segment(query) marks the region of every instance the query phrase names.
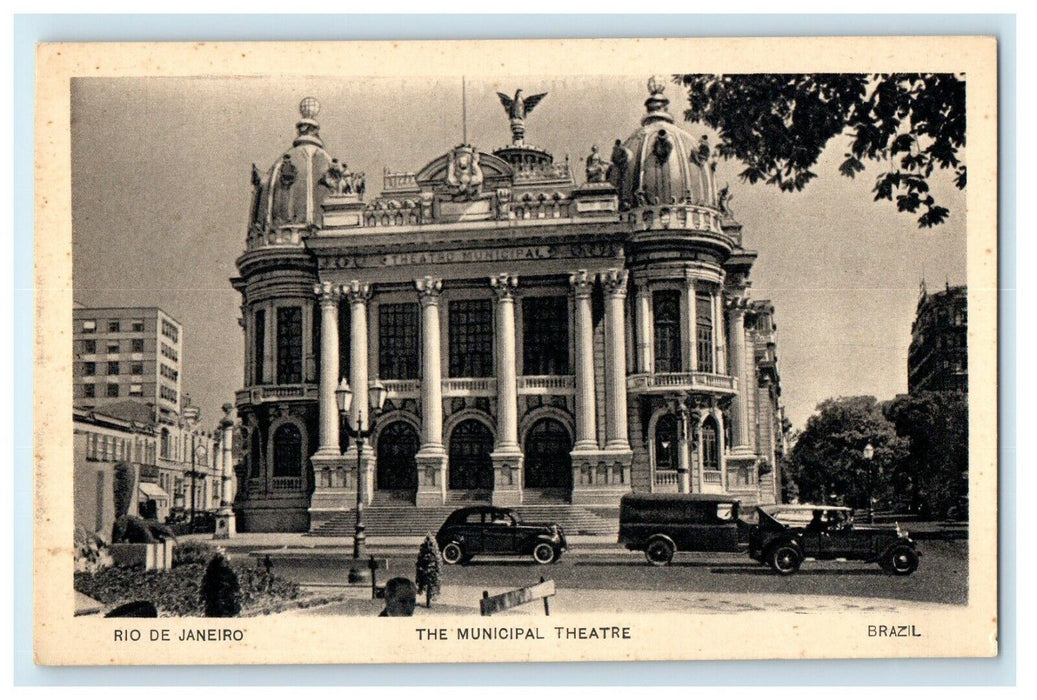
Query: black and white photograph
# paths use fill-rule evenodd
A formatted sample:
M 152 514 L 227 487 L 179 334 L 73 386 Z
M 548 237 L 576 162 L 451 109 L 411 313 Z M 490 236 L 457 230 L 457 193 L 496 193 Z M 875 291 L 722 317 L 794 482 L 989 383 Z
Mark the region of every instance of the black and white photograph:
M 51 410 L 36 429 L 38 496 L 68 505 L 37 516 L 37 582 L 56 595 L 35 605 L 41 663 L 272 663 L 928 656 L 988 656 L 997 653 L 996 128 L 995 40 L 974 37 L 800 40 L 792 53 L 773 40 L 476 42 L 391 44 L 41 45 L 40 60 L 63 79 L 41 78 L 38 125 L 37 317 L 58 350 L 37 349 L 37 406 Z M 48 546 L 69 553 L 59 561 L 39 555 Z

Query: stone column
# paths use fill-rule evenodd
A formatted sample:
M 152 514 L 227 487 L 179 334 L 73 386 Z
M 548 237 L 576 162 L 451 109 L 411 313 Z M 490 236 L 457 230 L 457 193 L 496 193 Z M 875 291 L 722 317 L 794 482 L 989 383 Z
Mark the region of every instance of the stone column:
M 605 292 L 606 382 L 606 450 L 615 451 L 630 451 L 627 423 L 627 399 L 626 376 L 624 305 L 628 272 L 624 269 L 610 269 L 600 275 Z
M 678 407 L 677 413 L 678 423 L 678 493 L 691 493 L 691 443 L 689 439 L 689 414 L 683 404 Z
M 368 349 L 367 304 L 373 294 L 370 285 L 355 280 L 344 286 L 344 294 L 351 307 L 351 337 L 350 358 L 352 401 L 350 420 L 353 427 L 358 430 L 365 429 L 370 423 L 370 409 L 368 395 L 369 376 L 368 371 Z M 366 441 L 361 461 L 361 473 L 354 475 L 360 482 L 365 501 L 369 502 L 373 494 L 371 472 L 373 465 L 373 452 L 370 441 Z M 350 450 L 355 458 L 356 450 L 352 445 Z M 357 464 L 352 460 L 347 460 L 347 470 L 350 463 Z M 354 490 L 357 486 L 355 482 L 349 485 Z
M 573 452 L 597 450 L 595 384 L 593 346 L 593 327 L 591 297 L 594 285 L 594 277 L 585 270 L 579 270 L 571 275 L 570 279 L 575 301 L 575 334 L 576 440 Z
M 321 311 L 321 330 L 319 400 L 319 447 L 315 456 L 329 456 L 336 457 L 340 455 L 339 431 L 339 417 L 335 393 L 338 384 L 339 350 L 338 307 L 341 297 L 341 287 L 326 281 L 315 286 L 314 291 L 319 299 Z
M 746 305 L 744 299 L 732 299 L 728 309 L 728 345 L 730 356 L 730 375 L 736 378 L 738 382 L 737 392 L 732 400 L 731 414 L 733 424 L 732 437 L 732 450 L 748 449 L 749 445 L 748 403 L 745 392 L 751 389 L 743 382 L 746 347 L 745 342 L 744 319 Z
M 277 366 L 275 335 L 277 327 L 276 318 L 276 307 L 272 301 L 268 301 L 264 306 L 265 310 L 264 345 L 263 384 L 269 385 L 275 382 Z
M 636 348 L 637 356 L 636 371 L 641 373 L 652 374 L 654 370 L 654 358 L 652 312 L 652 302 L 651 291 L 646 282 L 637 286 L 635 295 L 636 311 Z
M 236 523 L 231 498 L 228 494 L 232 483 L 230 473 L 232 469 L 233 455 L 233 442 L 234 422 L 231 416 L 234 406 L 228 402 L 222 406 L 224 416 L 220 423 L 221 430 L 219 459 L 220 467 L 220 507 L 217 514 L 214 539 L 228 539 L 234 537 L 236 533 Z
M 516 277 L 503 273 L 489 279 L 496 296 L 496 324 L 495 353 L 497 384 L 497 432 L 495 448 L 492 457 L 495 471 L 493 503 L 501 505 L 513 505 L 521 502 L 522 474 L 522 453 L 518 441 L 518 418 L 515 319 L 515 308 L 514 297 L 518 282 Z
M 415 280 L 422 315 L 421 420 L 421 445 L 416 457 L 418 471 L 416 505 L 441 505 L 445 499 L 447 457 L 444 449 L 442 433 L 443 428 L 441 353 L 440 304 L 442 289 L 442 280 L 428 277 Z
M 714 337 L 714 345 L 715 355 L 714 372 L 717 374 L 724 374 L 727 368 L 726 349 L 726 325 L 723 310 L 723 292 L 722 287 L 718 286 L 712 297 L 713 305 Z
M 691 372 L 698 372 L 697 335 L 697 291 L 695 278 L 686 272 L 685 281 L 685 292 L 687 323 L 687 351 L 686 355 L 688 366 L 684 371 Z

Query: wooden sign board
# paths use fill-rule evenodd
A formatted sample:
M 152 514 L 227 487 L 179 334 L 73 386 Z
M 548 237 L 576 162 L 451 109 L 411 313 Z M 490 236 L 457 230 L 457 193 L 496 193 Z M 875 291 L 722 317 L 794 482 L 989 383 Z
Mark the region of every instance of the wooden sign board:
M 506 592 L 492 597 L 485 590 L 480 603 L 481 616 L 487 616 L 540 599 L 544 599 L 545 609 L 545 614 L 549 615 L 548 597 L 555 595 L 555 582 L 551 580 L 545 581 L 541 578 L 541 582 L 535 585 Z

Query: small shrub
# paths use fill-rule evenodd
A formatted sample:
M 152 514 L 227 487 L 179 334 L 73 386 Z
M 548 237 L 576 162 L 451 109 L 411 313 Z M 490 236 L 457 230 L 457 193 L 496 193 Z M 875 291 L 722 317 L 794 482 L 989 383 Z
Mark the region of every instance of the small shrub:
M 226 557 L 221 553 L 217 553 L 210 561 L 201 582 L 201 594 L 204 607 L 204 613 L 206 617 L 234 617 L 241 611 L 240 589 L 238 578 Z
M 172 564 L 174 567 L 192 564 L 207 564 L 220 550 L 215 546 L 210 543 L 202 541 L 185 541 L 176 545 L 173 550 L 173 560 Z
M 437 542 L 431 534 L 427 534 L 420 547 L 416 568 L 416 582 L 418 594 L 424 592 L 426 596 L 426 607 L 430 608 L 433 598 L 440 593 L 440 586 L 441 570 L 440 563 L 441 557 Z
M 112 543 L 152 543 L 169 539 L 176 540 L 175 534 L 169 527 L 155 521 L 148 521 L 138 517 L 129 515 L 124 515 L 116 520 L 113 525 L 112 538 Z

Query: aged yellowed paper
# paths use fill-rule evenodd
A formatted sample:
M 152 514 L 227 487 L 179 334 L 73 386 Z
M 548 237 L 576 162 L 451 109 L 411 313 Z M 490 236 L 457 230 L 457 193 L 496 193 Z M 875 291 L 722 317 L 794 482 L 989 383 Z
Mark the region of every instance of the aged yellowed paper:
M 434 42 L 46 44 L 37 48 L 34 650 L 39 664 L 246 664 L 989 656 L 997 654 L 997 42 L 985 36 Z M 432 567 L 439 574 L 437 595 L 413 594 Z M 158 617 L 107 617 L 127 602 Z M 925 441 L 928 416 L 948 430 Z

